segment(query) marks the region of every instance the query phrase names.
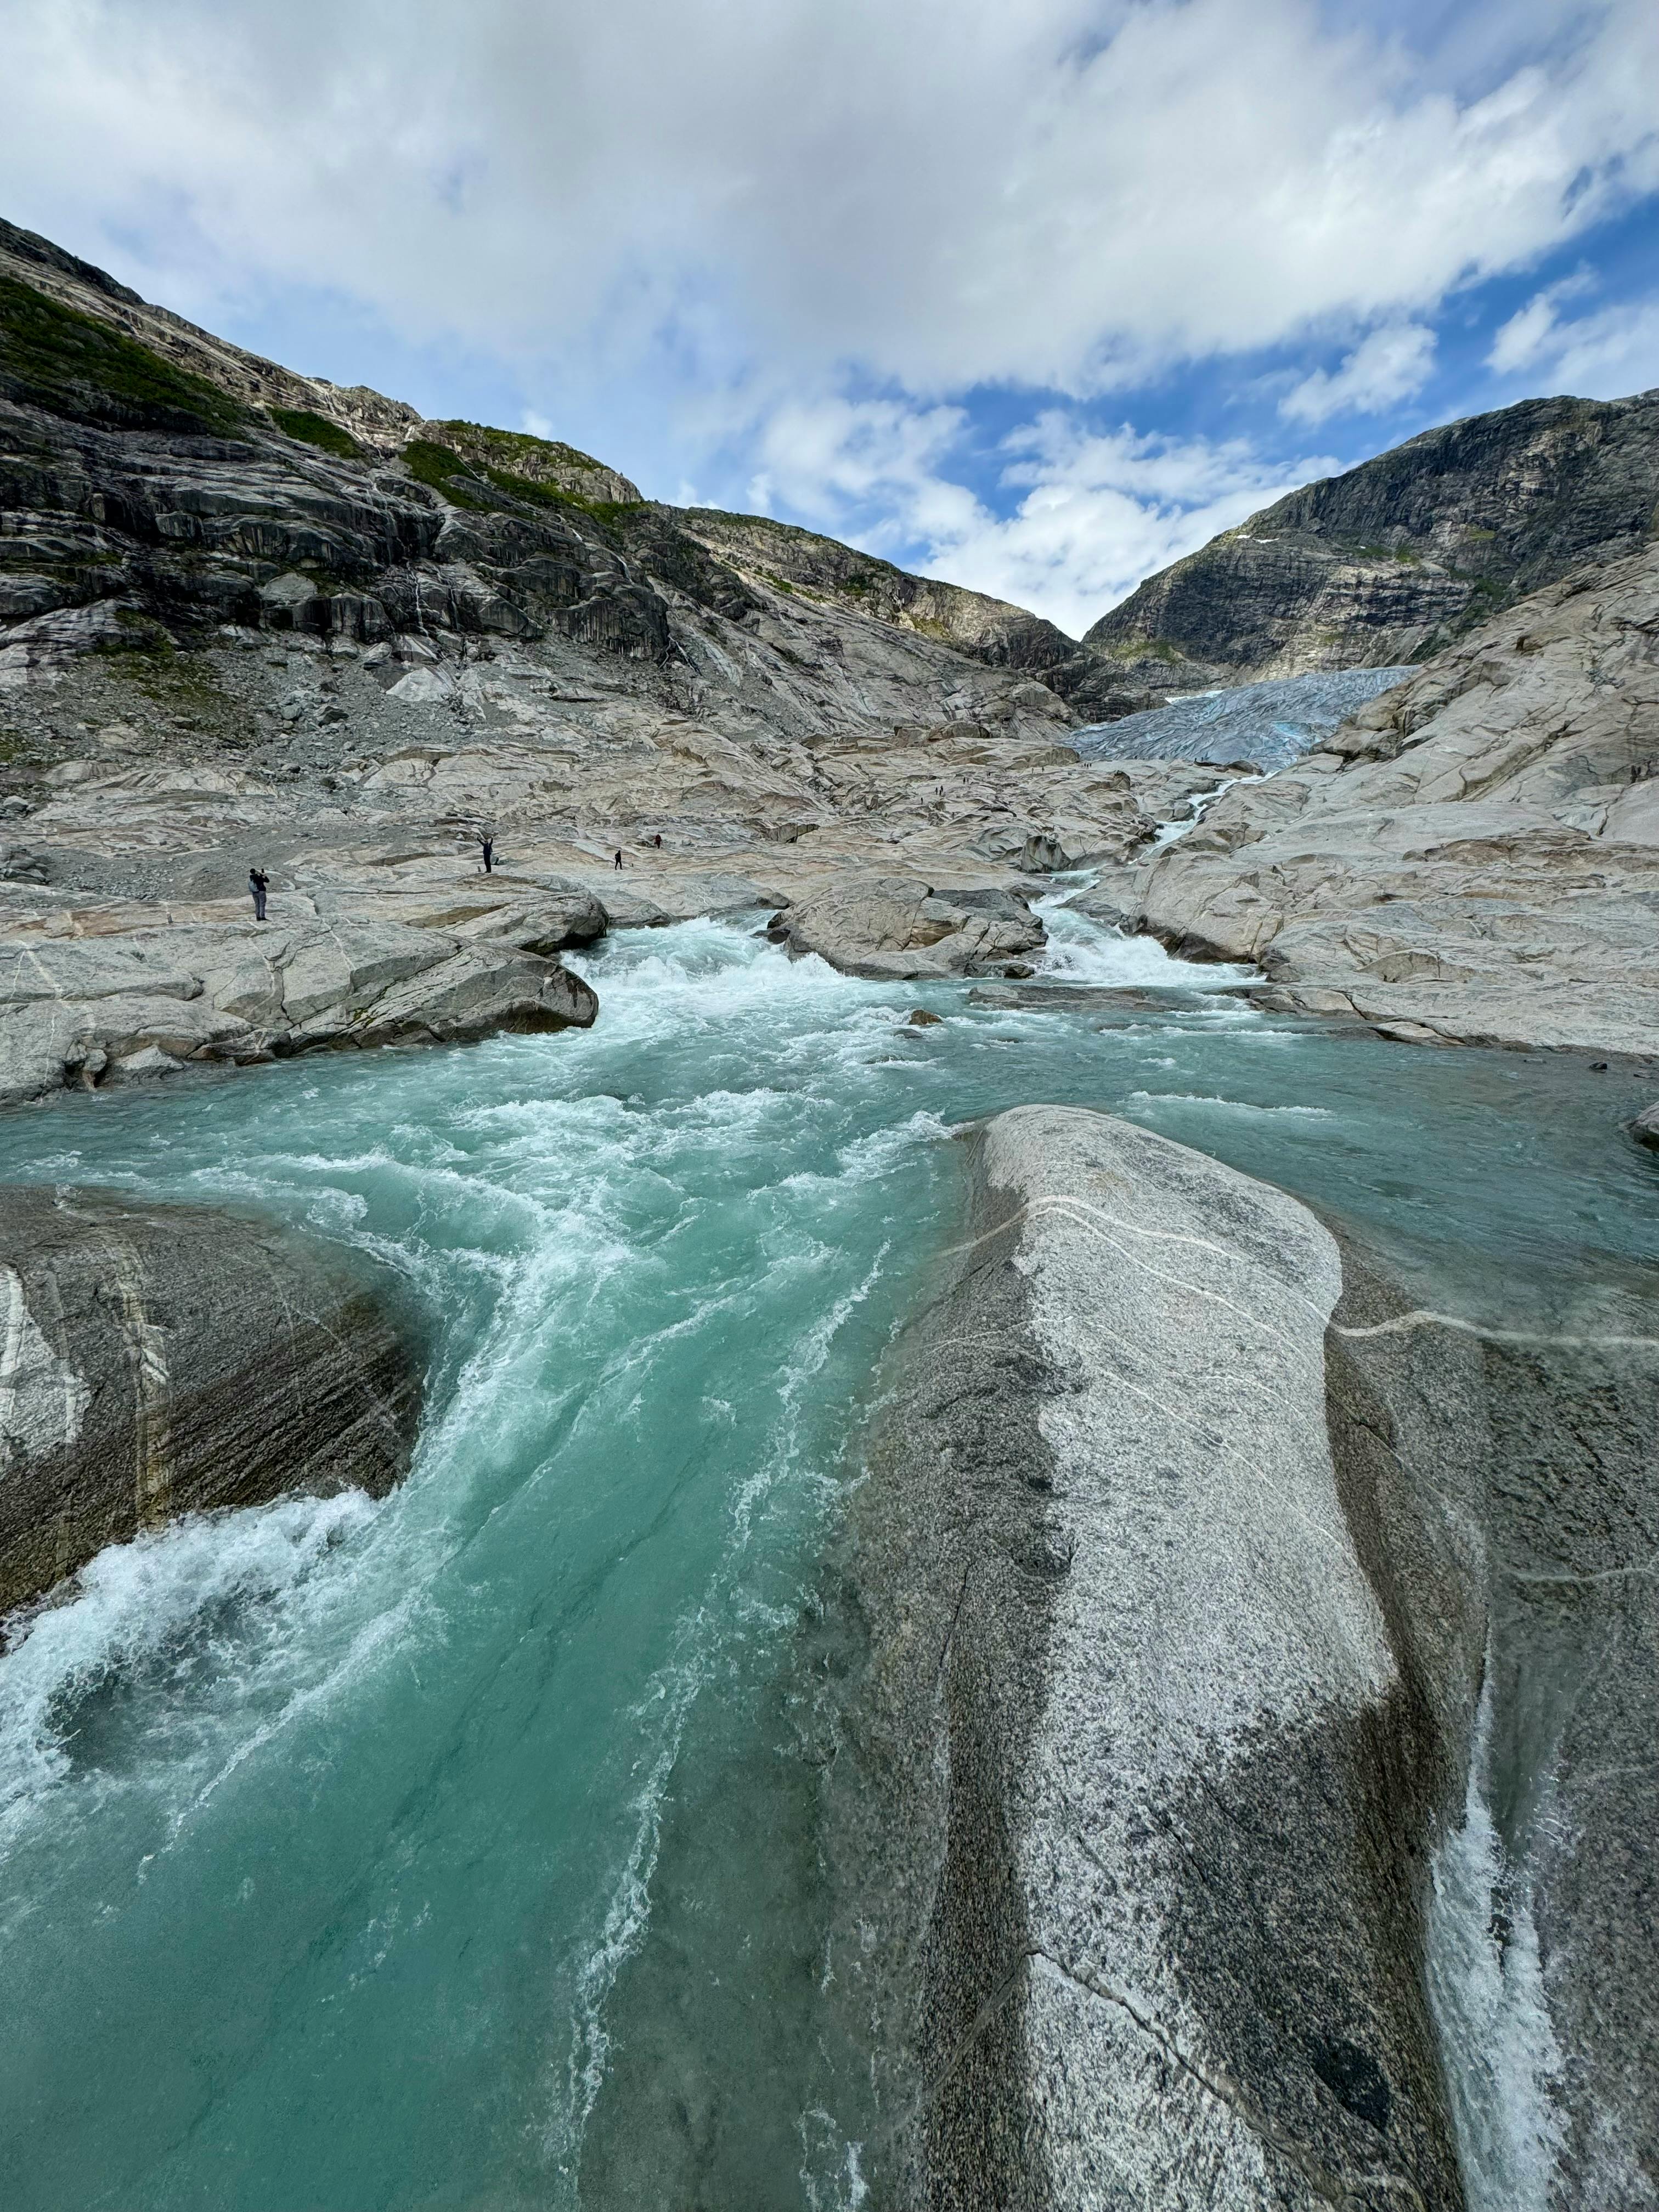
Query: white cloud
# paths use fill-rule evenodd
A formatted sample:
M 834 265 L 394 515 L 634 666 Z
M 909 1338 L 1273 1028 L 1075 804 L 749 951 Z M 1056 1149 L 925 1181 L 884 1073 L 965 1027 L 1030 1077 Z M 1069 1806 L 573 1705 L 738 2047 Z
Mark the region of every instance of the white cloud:
M 1558 327 L 1557 307 L 1563 299 L 1588 289 L 1592 280 L 1583 271 L 1538 292 L 1498 330 L 1487 358 L 1487 365 L 1502 374 L 1526 370 L 1545 354 Z
M 629 372 L 653 345 L 683 385 L 824 379 L 846 362 L 927 396 L 1000 380 L 1085 393 L 1185 358 L 1276 345 L 1332 324 L 1407 325 L 1460 283 L 1529 260 L 1659 182 L 1659 54 L 1648 0 L 1613 0 L 1561 19 L 1545 66 L 1530 12 L 1486 1 L 1474 91 L 1378 32 L 1335 27 L 1306 0 L 620 0 L 581 10 L 557 0 L 485 0 L 463 14 L 432 0 L 290 0 L 282 11 L 232 0 L 0 0 L 9 92 L 0 174 L 9 207 L 210 319 L 269 284 L 339 289 L 417 343 L 464 338 L 592 382 Z
M 1316 425 L 1339 413 L 1383 411 L 1418 392 L 1429 377 L 1436 346 L 1435 332 L 1421 324 L 1408 324 L 1372 331 L 1333 373 L 1316 369 L 1296 386 L 1280 404 L 1279 412 L 1291 420 Z
M 1144 437 L 1129 429 L 1091 433 L 1065 410 L 1051 409 L 1006 439 L 1000 450 L 1000 487 L 1020 496 L 1011 514 L 999 515 L 951 471 L 965 419 L 954 409 L 908 410 L 892 401 L 836 402 L 783 407 L 762 431 L 767 503 L 932 574 L 1033 609 L 1078 635 L 1147 575 L 1302 482 L 1337 465 L 1320 458 L 1275 468 L 1244 443 Z
M 1628 301 L 1564 321 L 1558 312 L 1562 301 L 1592 289 L 1594 280 L 1584 271 L 1538 292 L 1499 329 L 1486 360 L 1498 374 L 1549 377 L 1563 390 L 1582 397 L 1612 398 L 1659 385 L 1659 297 Z

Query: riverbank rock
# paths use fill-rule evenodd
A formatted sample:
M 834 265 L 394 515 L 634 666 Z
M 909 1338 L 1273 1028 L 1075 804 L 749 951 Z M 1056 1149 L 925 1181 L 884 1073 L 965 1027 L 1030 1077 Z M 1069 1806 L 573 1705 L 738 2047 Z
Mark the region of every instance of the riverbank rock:
M 186 1512 L 262 1503 L 289 1491 L 388 1490 L 405 1472 L 421 1401 L 421 1370 L 388 1305 L 389 1284 L 368 1265 L 267 1224 L 230 1214 L 93 1192 L 9 1187 L 0 1190 L 0 1613 L 34 1600 L 102 1549 Z
M 539 1031 L 592 1025 L 599 1006 L 591 986 L 533 947 L 589 941 L 605 927 L 604 910 L 589 896 L 511 904 L 483 912 L 491 936 L 369 918 L 319 915 L 314 901 L 293 893 L 275 898 L 264 926 L 228 901 L 172 907 L 160 921 L 118 911 L 58 914 L 0 936 L 0 1103 L 27 1102 L 67 1085 L 85 1087 L 176 1072 L 189 1063 L 243 1065 L 321 1048 L 461 1041 L 502 1030 Z
M 1272 2207 L 1390 2202 L 1454 2212 L 1463 2202 L 1422 1978 L 1426 1796 L 1411 1782 L 1413 1720 L 1386 1613 L 1346 1512 L 1326 1427 L 1325 1331 L 1344 1279 L 1333 1237 L 1296 1200 L 1133 1126 L 1084 1112 L 1030 1107 L 1002 1115 L 973 1136 L 975 1213 L 955 1283 L 908 1338 L 895 1398 L 856 1505 L 848 1566 L 869 1647 L 830 1798 L 829 1833 L 843 1899 L 825 1975 L 852 2016 L 884 2035 L 866 2172 L 882 2201 L 933 2207 Z
M 1274 1004 L 1297 1011 L 1356 1014 L 1389 1033 L 1419 1040 L 1659 1053 L 1654 890 L 1659 880 L 1659 544 L 1581 572 L 1516 606 L 1383 696 L 1316 751 L 1281 774 L 1224 793 L 1193 832 L 1165 848 L 1138 877 L 1136 923 L 1187 956 L 1258 962 L 1276 987 Z

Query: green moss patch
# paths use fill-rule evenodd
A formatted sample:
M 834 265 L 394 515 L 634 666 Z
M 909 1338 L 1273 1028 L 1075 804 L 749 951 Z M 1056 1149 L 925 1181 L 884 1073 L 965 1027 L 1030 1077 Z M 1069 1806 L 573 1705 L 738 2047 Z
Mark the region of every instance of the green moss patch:
M 235 435 L 246 421 L 244 408 L 208 381 L 175 367 L 118 330 L 57 302 L 9 278 L 0 277 L 0 388 L 15 399 L 76 419 L 125 428 L 161 429 L 220 435 Z
M 514 433 L 461 420 L 437 422 L 431 427 L 453 435 L 458 449 L 474 460 L 480 460 L 520 477 L 535 478 L 539 470 L 550 465 L 562 470 L 591 472 L 603 472 L 604 463 L 562 441 L 544 440 L 526 433 Z
M 447 447 L 422 439 L 410 441 L 404 449 L 403 458 L 410 475 L 419 483 L 436 491 L 453 504 L 474 511 L 489 511 L 491 501 L 479 495 L 486 488 L 456 453 Z
M 337 458 L 350 459 L 362 459 L 362 449 L 342 427 L 330 420 L 307 410 L 273 408 L 269 411 L 280 429 L 289 438 L 319 447 Z

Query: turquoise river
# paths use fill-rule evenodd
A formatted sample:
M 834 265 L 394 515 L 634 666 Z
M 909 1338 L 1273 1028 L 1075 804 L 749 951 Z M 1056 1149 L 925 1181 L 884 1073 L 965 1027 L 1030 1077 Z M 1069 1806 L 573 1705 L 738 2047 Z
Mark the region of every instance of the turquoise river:
M 1045 979 L 1017 993 L 857 982 L 767 945 L 749 919 L 619 934 L 585 963 L 603 1001 L 594 1030 L 433 1052 L 334 1057 L 14 1113 L 0 1127 L 0 1180 L 91 1183 L 267 1212 L 371 1252 L 394 1269 L 429 1359 L 427 1410 L 410 1480 L 385 1501 L 301 1499 L 182 1525 L 98 1559 L 66 1599 L 14 1626 L 0 1673 L 0 2194 L 9 2212 L 404 2212 L 620 2205 L 659 2129 L 690 2139 L 711 2208 L 854 2205 L 860 2200 L 857 2064 L 820 2029 L 812 1949 L 811 1797 L 778 1694 L 859 1450 L 884 1352 L 962 1218 L 956 1124 L 1024 1100 L 1082 1103 L 1121 1113 L 1304 1194 L 1477 1316 L 1585 1297 L 1610 1311 L 1646 1299 L 1659 1253 L 1655 1165 L 1620 1131 L 1645 1097 L 1626 1075 L 1543 1056 L 1420 1049 L 1252 1011 L 1215 971 L 1185 969 L 1060 910 Z M 900 1033 L 918 1001 L 944 1024 Z

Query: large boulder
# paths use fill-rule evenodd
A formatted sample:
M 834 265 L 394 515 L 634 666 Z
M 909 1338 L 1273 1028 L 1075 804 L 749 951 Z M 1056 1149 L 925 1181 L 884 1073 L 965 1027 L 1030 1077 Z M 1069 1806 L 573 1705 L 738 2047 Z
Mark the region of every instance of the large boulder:
M 179 909 L 161 925 L 60 937 L 21 933 L 0 943 L 0 1103 L 27 1102 L 60 1088 L 173 1073 L 188 1063 L 245 1064 L 324 1047 L 447 1042 L 479 1037 L 496 1030 L 542 1030 L 590 1026 L 598 1014 L 597 994 L 552 956 L 559 944 L 591 941 L 605 928 L 605 909 L 577 891 L 564 898 L 507 904 L 483 916 L 496 932 L 476 936 L 392 920 L 318 916 L 303 899 L 265 926 L 214 907 Z
M 392 1312 L 393 1285 L 367 1263 L 259 1221 L 191 1206 L 154 1205 L 112 1194 L 22 1187 L 0 1189 L 0 1613 L 37 1597 L 101 1549 L 187 1511 L 258 1504 L 289 1491 L 329 1492 L 353 1486 L 383 1494 L 405 1471 L 421 1401 L 421 1367 Z
M 1039 949 L 1046 940 L 1043 927 L 1018 893 L 1001 889 L 935 890 L 913 878 L 854 875 L 842 878 L 775 915 L 769 932 L 794 956 L 816 953 L 845 973 L 883 980 L 905 980 L 992 972 Z
M 1092 1114 L 1032 1107 L 1002 1115 L 975 1136 L 977 1212 L 952 1287 L 915 1330 L 854 1518 L 849 1571 L 869 1649 L 831 1788 L 829 1847 L 841 1898 L 824 1978 L 863 2034 L 879 2029 L 865 2172 L 879 2202 L 945 2207 L 1297 2207 L 1385 2202 L 1461 2212 L 1462 2194 L 1424 1986 L 1423 1870 L 1431 1805 L 1409 1779 L 1419 1764 L 1392 1628 L 1341 1494 L 1327 1430 L 1325 1335 L 1344 1282 L 1336 1242 L 1297 1201 L 1152 1134 Z

